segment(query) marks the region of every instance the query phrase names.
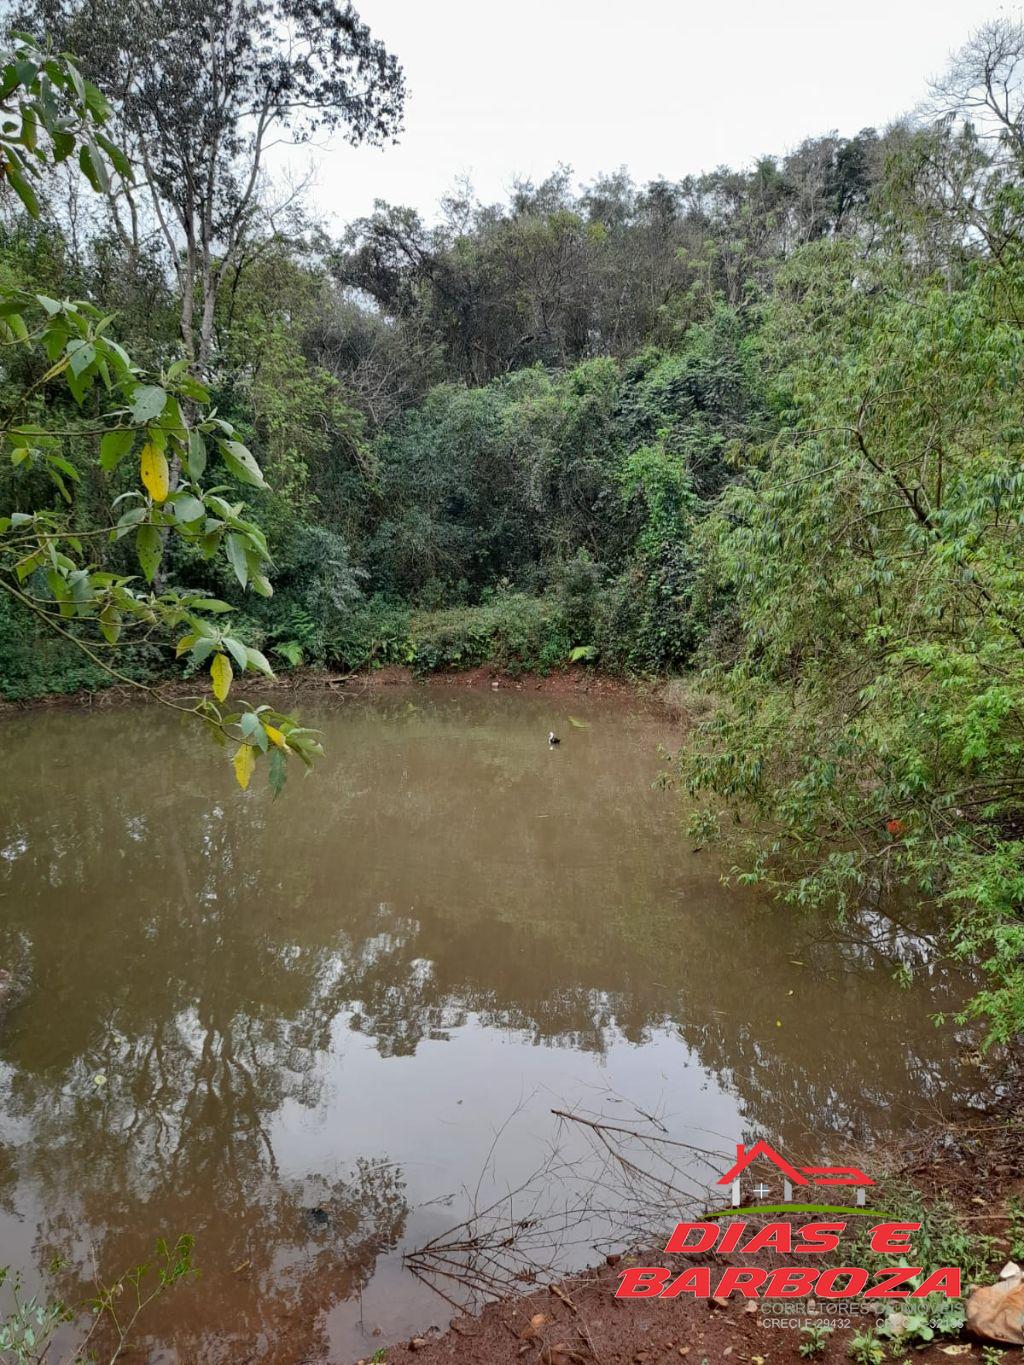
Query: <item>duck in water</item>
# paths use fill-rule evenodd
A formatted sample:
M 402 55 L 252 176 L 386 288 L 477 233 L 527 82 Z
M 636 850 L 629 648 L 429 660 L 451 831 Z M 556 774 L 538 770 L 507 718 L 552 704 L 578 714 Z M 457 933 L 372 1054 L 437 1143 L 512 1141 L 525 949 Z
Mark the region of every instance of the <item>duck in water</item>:
M 549 734 L 548 739 L 549 747 L 552 748 L 560 744 L 560 740 L 552 730 Z

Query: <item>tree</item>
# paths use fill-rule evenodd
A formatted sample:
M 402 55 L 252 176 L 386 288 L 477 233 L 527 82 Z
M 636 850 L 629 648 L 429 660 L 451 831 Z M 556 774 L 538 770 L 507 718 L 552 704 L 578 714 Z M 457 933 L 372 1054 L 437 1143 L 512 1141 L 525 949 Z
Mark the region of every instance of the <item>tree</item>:
M 1024 1029 L 1024 841 L 1019 837 L 1024 807 L 1024 536 L 1024 478 L 1021 474 L 1024 272 L 1020 255 L 976 261 L 965 286 L 951 297 L 941 277 L 911 287 L 891 261 L 868 265 L 850 242 L 808 246 L 786 269 L 764 350 L 777 338 L 787 366 L 775 380 L 788 417 L 777 440 L 752 453 L 745 482 L 729 487 L 704 531 L 702 548 L 716 592 L 732 596 L 738 620 L 738 658 L 723 661 L 708 676 L 722 703 L 698 730 L 685 768 L 691 792 L 705 802 L 694 826 L 706 835 L 731 823 L 745 849 L 746 878 L 770 884 L 798 905 L 873 904 L 902 885 L 943 900 L 953 913 L 952 939 L 966 957 L 985 962 L 992 983 L 968 1008 L 989 1018 L 990 1038 L 1005 1042 Z
M 993 150 L 1008 156 L 1018 165 L 1024 160 L 1024 24 L 1018 19 L 1000 17 L 983 24 L 953 58 L 944 75 L 932 83 L 931 97 L 926 106 L 928 112 L 941 118 L 971 120 L 980 135 L 993 144 Z
M 243 248 L 261 213 L 261 181 L 269 148 L 283 138 L 298 142 L 344 127 L 351 142 L 381 143 L 398 135 L 404 99 L 404 79 L 396 60 L 362 22 L 348 0 L 169 0 L 156 6 L 147 0 L 31 0 L 22 13 L 22 26 L 39 28 L 79 55 L 85 73 L 103 82 L 113 104 L 113 124 L 135 171 L 135 184 L 124 176 L 112 182 L 100 166 L 85 166 L 95 187 L 106 192 L 115 227 L 126 249 L 137 255 L 153 233 L 162 240 L 177 278 L 181 305 L 181 334 L 187 357 L 205 369 L 213 353 L 215 312 L 219 282 L 241 263 Z
M 230 478 L 247 485 L 265 487 L 261 470 L 231 425 L 209 406 L 209 392 L 189 373 L 187 361 L 176 361 L 154 376 L 142 371 L 110 334 L 111 318 L 89 303 L 7 291 L 0 301 L 0 339 L 4 348 L 29 350 L 36 375 L 1 418 L 4 444 L 16 469 L 45 472 L 58 492 L 59 504 L 0 516 L 0 590 L 40 622 L 76 646 L 112 678 L 151 691 L 117 666 L 117 652 L 127 637 L 183 631 L 175 652 L 209 668 L 213 695 L 186 705 L 155 694 L 166 705 L 201 718 L 221 741 L 232 744 L 234 770 L 242 788 L 248 787 L 258 754 L 269 755 L 271 786 L 280 791 L 289 755 L 308 763 L 320 748 L 313 733 L 266 706 L 226 710 L 235 667 L 272 675 L 266 659 L 213 620 L 227 605 L 186 589 L 154 586 L 168 536 L 197 545 L 207 559 L 223 554 L 241 584 L 267 596 L 272 590 L 265 574 L 270 558 L 265 537 L 224 483 L 203 486 L 211 454 Z M 0 158 L 7 178 L 30 213 L 39 212 L 33 185 L 55 161 L 68 159 L 76 149 L 89 179 L 102 180 L 121 152 L 100 130 L 108 114 L 105 100 L 68 58 L 55 58 L 22 37 L 0 61 L 0 89 L 6 116 L 0 125 Z M 138 484 L 117 498 L 104 525 L 83 530 L 75 523 L 75 488 L 82 475 L 64 451 L 68 438 L 88 439 L 107 475 L 130 457 L 138 459 Z M 115 542 L 131 536 L 142 576 L 110 572 L 96 552 L 105 539 Z M 61 384 L 83 417 L 57 426 L 38 401 Z M 186 476 L 178 487 L 171 486 L 169 458 L 180 462 Z

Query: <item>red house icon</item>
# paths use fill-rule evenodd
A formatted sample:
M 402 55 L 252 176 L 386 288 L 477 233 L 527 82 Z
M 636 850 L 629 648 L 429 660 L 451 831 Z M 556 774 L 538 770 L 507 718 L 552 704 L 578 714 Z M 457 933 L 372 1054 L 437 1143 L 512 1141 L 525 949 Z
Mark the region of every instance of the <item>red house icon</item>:
M 735 1164 L 717 1181 L 719 1185 L 732 1184 L 732 1205 L 738 1208 L 740 1201 L 740 1177 L 754 1162 L 761 1161 L 773 1164 L 783 1175 L 784 1202 L 791 1202 L 793 1186 L 857 1186 L 857 1204 L 865 1204 L 865 1187 L 877 1183 L 857 1167 L 805 1166 L 798 1168 L 763 1140 L 759 1140 L 748 1149 L 741 1143 L 737 1145 L 737 1158 Z

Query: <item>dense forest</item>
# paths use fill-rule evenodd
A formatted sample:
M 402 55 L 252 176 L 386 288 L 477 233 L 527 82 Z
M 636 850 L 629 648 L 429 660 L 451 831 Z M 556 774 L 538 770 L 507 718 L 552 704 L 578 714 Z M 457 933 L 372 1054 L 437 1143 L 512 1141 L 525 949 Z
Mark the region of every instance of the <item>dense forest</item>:
M 1021 521 L 1024 505 L 1024 28 L 1002 19 L 975 33 L 911 118 L 852 136 L 815 135 L 786 155 L 639 186 L 621 169 L 580 187 L 567 167 L 493 205 L 456 186 L 431 220 L 386 202 L 338 235 L 318 220 L 313 190 L 273 183 L 265 165 L 272 138 L 329 132 L 384 143 L 400 135 L 405 93 L 400 65 L 345 4 L 282 0 L 260 7 L 172 0 L 161 6 L 33 0 L 15 18 L 3 75 L 5 181 L 0 200 L 0 387 L 6 450 L 0 477 L 0 692 L 10 701 L 107 684 L 110 670 L 143 684 L 210 668 L 220 702 L 236 667 L 356 669 L 400 662 L 420 671 L 488 662 L 511 670 L 595 668 L 630 674 L 693 673 L 702 709 L 677 771 L 694 802 L 693 834 L 738 845 L 737 866 L 801 904 L 871 902 L 902 885 L 946 902 L 958 951 L 988 961 L 990 984 L 974 1005 L 1000 1040 L 1024 1028 L 1024 581 Z M 311 747 L 302 730 L 241 714 L 213 722 L 242 744 L 244 786 L 255 735 L 262 750 Z M 128 454 L 144 428 L 141 476 Z M 210 633 L 201 611 L 231 623 Z

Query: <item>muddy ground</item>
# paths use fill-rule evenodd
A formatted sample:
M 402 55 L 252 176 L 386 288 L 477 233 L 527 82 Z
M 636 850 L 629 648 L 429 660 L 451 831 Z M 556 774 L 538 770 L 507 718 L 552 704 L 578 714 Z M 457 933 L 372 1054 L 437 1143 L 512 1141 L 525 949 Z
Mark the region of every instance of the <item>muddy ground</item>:
M 779 1365 L 800 1362 L 798 1328 L 773 1325 L 756 1301 L 733 1297 L 724 1303 L 707 1299 L 619 1300 L 614 1295 L 625 1265 L 660 1265 L 678 1269 L 702 1263 L 720 1269 L 729 1259 L 668 1257 L 656 1250 L 640 1255 L 616 1257 L 552 1287 L 493 1303 L 477 1316 L 451 1317 L 446 1332 L 434 1330 L 385 1352 L 388 1365 L 514 1365 L 666 1365 L 686 1360 L 686 1365 Z M 1024 1107 L 1017 1087 L 1013 1099 L 1004 1099 L 992 1117 L 974 1115 L 960 1123 L 942 1124 L 907 1140 L 904 1151 L 887 1153 L 891 1177 L 913 1184 L 930 1201 L 941 1199 L 953 1205 L 963 1222 L 992 1237 L 991 1279 L 995 1280 L 1011 1248 L 1011 1203 L 1024 1195 Z M 987 1345 L 965 1333 L 918 1348 L 909 1347 L 887 1354 L 886 1360 L 921 1362 L 973 1361 L 983 1365 L 1022 1360 L 1020 1347 Z M 813 1358 L 831 1365 L 850 1361 L 849 1346 L 856 1332 L 875 1323 L 875 1314 L 858 1318 L 831 1317 L 830 1321 L 849 1324 L 833 1331 L 825 1352 Z M 768 1264 L 759 1258 L 730 1258 L 733 1264 Z M 802 1316 L 801 1301 L 794 1301 L 793 1318 Z

